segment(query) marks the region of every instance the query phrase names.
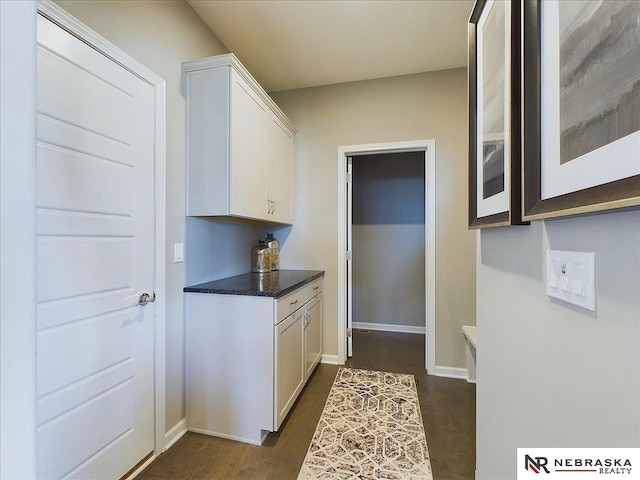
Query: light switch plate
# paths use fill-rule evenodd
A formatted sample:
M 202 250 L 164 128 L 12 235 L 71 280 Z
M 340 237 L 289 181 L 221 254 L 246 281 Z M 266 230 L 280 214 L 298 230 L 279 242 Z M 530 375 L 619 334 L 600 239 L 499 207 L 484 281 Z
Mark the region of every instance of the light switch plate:
M 174 263 L 182 263 L 184 260 L 184 244 L 182 243 L 175 243 L 174 246 Z
M 546 261 L 546 293 L 550 296 L 574 304 L 595 312 L 595 252 L 582 252 L 547 250 Z

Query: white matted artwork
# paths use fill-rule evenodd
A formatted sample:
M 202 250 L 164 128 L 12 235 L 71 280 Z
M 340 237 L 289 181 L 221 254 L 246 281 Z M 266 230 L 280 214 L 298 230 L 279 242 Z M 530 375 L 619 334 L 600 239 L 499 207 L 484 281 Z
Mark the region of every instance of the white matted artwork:
M 637 0 L 613 1 L 555 0 L 542 3 L 542 116 L 544 123 L 542 134 L 542 199 L 549 198 L 640 174 L 640 4 Z
M 526 0 L 523 5 L 523 43 L 524 218 L 528 220 L 639 206 L 640 202 L 640 67 L 640 2 L 633 0 L 602 1 L 598 0 Z
M 509 207 L 509 200 L 505 180 L 509 175 L 509 102 L 510 86 L 505 74 L 509 71 L 510 25 L 507 20 L 511 4 L 501 1 L 487 1 L 478 23 L 477 50 L 478 81 L 477 86 L 477 178 L 477 214 L 482 217 L 506 211 Z
M 520 224 L 520 157 L 519 80 L 520 10 L 518 2 L 498 0 L 476 0 L 468 25 L 469 43 L 469 111 L 470 167 L 469 193 L 470 209 L 469 228 L 480 228 Z

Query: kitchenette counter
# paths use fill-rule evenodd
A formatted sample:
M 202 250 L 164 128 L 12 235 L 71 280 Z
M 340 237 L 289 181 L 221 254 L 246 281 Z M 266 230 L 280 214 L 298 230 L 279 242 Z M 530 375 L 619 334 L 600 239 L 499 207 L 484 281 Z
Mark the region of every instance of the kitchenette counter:
M 185 288 L 187 403 L 187 429 L 194 432 L 261 445 L 269 432 L 277 431 L 322 357 L 323 323 L 323 271 L 297 270 L 281 270 L 268 273 L 249 273 L 191 286 Z
M 183 292 L 254 296 L 258 296 L 278 298 L 289 293 L 318 278 L 324 276 L 324 271 L 308 270 L 279 270 L 274 272 L 264 273 L 249 273 L 185 287 Z

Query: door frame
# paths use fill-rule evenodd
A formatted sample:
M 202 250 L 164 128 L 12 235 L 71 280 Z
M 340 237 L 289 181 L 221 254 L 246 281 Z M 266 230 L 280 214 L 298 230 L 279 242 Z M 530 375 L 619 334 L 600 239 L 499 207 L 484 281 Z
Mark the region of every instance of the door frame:
M 436 155 L 434 139 L 408 141 L 344 146 L 338 147 L 338 258 L 338 289 L 337 296 L 338 316 L 337 320 L 338 332 L 338 362 L 344 364 L 347 358 L 347 348 L 346 335 L 348 308 L 346 300 L 347 294 L 347 228 L 348 216 L 346 211 L 347 201 L 347 157 L 370 154 L 382 154 L 423 151 L 425 156 L 425 304 L 426 337 L 425 342 L 425 367 L 429 374 L 435 374 L 435 328 L 436 324 L 435 309 L 435 164 Z
M 155 229 L 154 236 L 155 249 L 154 256 L 155 277 L 154 290 L 156 294 L 154 328 L 154 403 L 155 413 L 154 456 L 142 465 L 136 466 L 137 470 L 141 470 L 165 449 L 165 337 L 166 293 L 165 289 L 166 281 L 165 255 L 166 251 L 166 84 L 163 79 L 139 63 L 127 54 L 69 14 L 59 6 L 48 0 L 37 0 L 37 11 L 45 17 L 145 82 L 154 88 L 155 125 L 154 156 Z
M 0 374 L 0 478 L 29 479 L 36 478 L 35 456 L 36 450 L 36 195 L 36 4 L 32 1 L 10 2 L 0 1 L 0 96 L 3 102 L 0 114 L 0 245 Z

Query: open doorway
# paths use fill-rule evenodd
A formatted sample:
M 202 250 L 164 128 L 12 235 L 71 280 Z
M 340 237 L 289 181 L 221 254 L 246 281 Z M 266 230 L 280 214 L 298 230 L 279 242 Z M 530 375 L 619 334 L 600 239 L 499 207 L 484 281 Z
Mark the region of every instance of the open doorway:
M 339 147 L 338 230 L 338 359 L 344 364 L 352 347 L 352 328 L 359 327 L 417 333 L 425 332 L 425 368 L 433 374 L 435 367 L 435 142 L 431 140 Z M 420 255 L 408 264 L 406 252 L 400 252 L 398 256 L 405 259 L 395 261 L 396 272 L 382 272 L 391 266 L 374 258 L 371 262 L 360 262 L 355 271 L 357 281 L 376 282 L 372 275 L 385 278 L 383 285 L 389 286 L 395 280 L 388 277 L 406 273 L 411 277 L 408 270 L 413 268 L 415 274 L 416 260 L 421 263 L 418 275 L 422 276 L 422 281 L 416 286 L 421 290 L 417 300 L 424 303 L 416 308 L 416 302 L 402 302 L 404 291 L 388 298 L 377 298 L 377 293 L 353 294 L 354 264 L 352 255 L 353 243 L 360 236 L 369 234 L 381 237 L 370 243 L 369 247 L 378 248 L 374 244 L 384 244 L 387 237 L 393 235 L 391 226 L 366 228 L 367 222 L 392 224 L 394 215 L 400 223 L 412 222 L 407 230 L 422 230 Z M 371 164 L 372 169 L 365 169 L 372 174 L 365 183 L 355 187 L 357 201 L 371 204 L 369 210 L 363 205 L 356 205 L 352 209 L 350 204 L 353 198 L 353 173 L 354 157 L 357 169 L 358 162 L 383 162 L 382 166 Z M 391 159 L 399 162 L 401 158 L 421 161 L 420 177 L 421 189 L 416 189 L 416 165 L 406 168 L 398 167 L 384 183 L 384 172 L 395 170 L 383 163 Z M 417 191 L 424 204 L 419 209 L 402 208 L 403 200 L 415 202 Z M 363 315 L 354 320 L 354 304 L 367 304 L 372 308 L 358 309 Z M 394 190 L 393 198 L 381 198 L 385 190 Z M 416 236 L 412 234 L 410 242 L 415 253 Z M 406 184 L 408 170 L 412 170 L 410 186 Z M 370 190 L 364 196 L 357 190 L 362 188 Z M 369 266 L 377 262 L 373 267 L 376 273 L 371 272 Z M 397 153 L 407 157 L 394 157 Z M 400 313 L 396 316 L 389 311 Z M 362 321 L 366 317 L 372 321 Z M 356 229 L 352 228 L 355 219 Z M 406 288 L 414 289 L 415 285 Z M 364 272 L 360 266 L 365 266 Z
M 352 302 L 352 329 L 422 334 L 426 334 L 425 247 L 425 191 L 424 184 L 425 172 L 424 151 L 404 152 L 361 155 L 350 157 L 352 175 L 351 204 L 351 248 L 352 276 L 346 287 L 353 293 L 346 295 Z

